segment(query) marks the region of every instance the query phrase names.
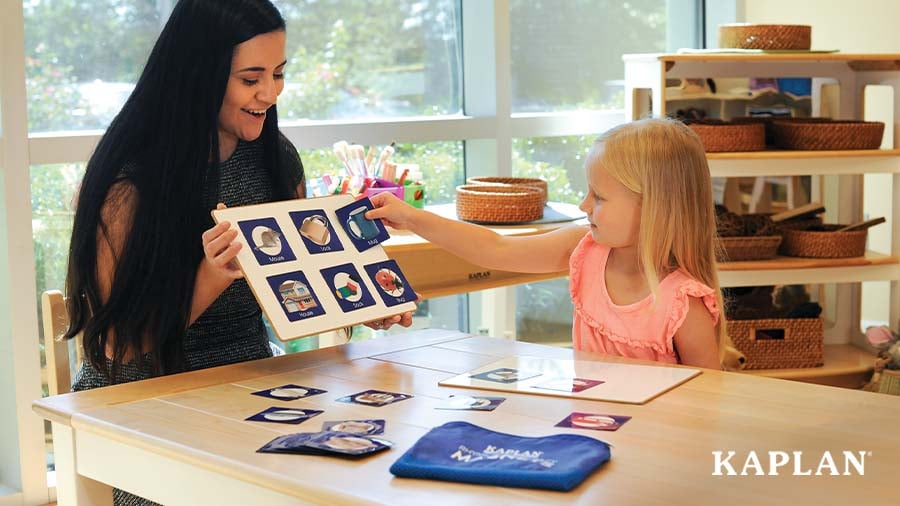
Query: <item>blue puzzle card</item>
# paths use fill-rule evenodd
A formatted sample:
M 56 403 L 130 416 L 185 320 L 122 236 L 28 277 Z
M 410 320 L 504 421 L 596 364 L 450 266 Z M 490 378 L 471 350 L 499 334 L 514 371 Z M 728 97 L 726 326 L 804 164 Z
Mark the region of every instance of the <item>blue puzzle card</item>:
M 339 224 L 347 234 L 350 240 L 358 251 L 362 252 L 380 244 L 390 237 L 380 220 L 370 220 L 365 217 L 366 212 L 374 208 L 368 198 L 363 198 L 348 205 L 335 210 Z

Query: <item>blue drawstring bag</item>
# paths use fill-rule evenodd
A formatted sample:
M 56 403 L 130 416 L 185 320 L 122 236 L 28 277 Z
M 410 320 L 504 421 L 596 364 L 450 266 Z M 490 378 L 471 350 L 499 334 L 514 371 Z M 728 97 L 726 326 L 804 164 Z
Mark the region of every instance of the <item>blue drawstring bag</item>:
M 421 438 L 391 466 L 390 472 L 399 477 L 440 480 L 511 487 L 534 488 L 568 491 L 576 487 L 590 474 L 610 458 L 609 444 L 592 438 L 573 434 L 561 434 L 544 437 L 524 437 L 496 432 L 466 422 L 456 421 L 434 428 Z

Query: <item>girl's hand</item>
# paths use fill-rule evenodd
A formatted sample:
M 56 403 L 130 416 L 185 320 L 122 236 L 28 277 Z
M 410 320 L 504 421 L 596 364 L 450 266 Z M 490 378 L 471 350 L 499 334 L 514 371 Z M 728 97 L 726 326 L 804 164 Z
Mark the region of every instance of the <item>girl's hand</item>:
M 217 277 L 233 280 L 242 278 L 243 274 L 236 262 L 235 258 L 242 247 L 241 243 L 235 241 L 238 233 L 237 229 L 230 229 L 230 222 L 223 221 L 213 227 L 202 234 L 203 247 L 205 256 L 203 261 Z M 223 203 L 219 203 L 216 209 L 222 209 L 226 207 Z
M 368 220 L 381 219 L 386 225 L 396 229 L 410 229 L 412 220 L 417 210 L 391 193 L 387 192 L 383 192 L 372 196 L 370 200 L 375 208 L 364 215 Z

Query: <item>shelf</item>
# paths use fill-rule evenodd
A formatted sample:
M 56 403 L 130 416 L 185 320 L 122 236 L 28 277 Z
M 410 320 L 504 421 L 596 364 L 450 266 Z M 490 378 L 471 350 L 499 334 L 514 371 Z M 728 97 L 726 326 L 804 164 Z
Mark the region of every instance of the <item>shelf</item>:
M 721 287 L 794 284 L 837 283 L 889 280 L 900 280 L 900 258 L 868 251 L 864 257 L 832 259 L 821 259 L 786 257 L 776 257 L 770 260 L 726 262 L 717 264 Z
M 868 381 L 873 370 L 876 357 L 867 351 L 850 344 L 840 344 L 836 345 L 824 345 L 824 366 L 815 368 L 777 369 L 765 370 L 753 370 L 743 371 L 743 373 L 767 377 L 800 381 L 852 388 L 858 388 Z
M 735 152 L 707 153 L 711 177 L 801 176 L 806 175 L 855 175 L 881 173 L 900 174 L 900 149 L 878 149 L 874 150 L 819 151 L 770 150 L 753 152 Z
M 684 93 L 682 89 L 673 87 L 666 87 L 666 101 L 715 100 L 739 100 L 750 101 L 766 95 L 775 95 L 776 92 L 768 90 L 739 93 L 728 92 L 716 93 L 710 91 L 699 93 Z M 798 99 L 810 100 L 810 97 L 802 97 Z
M 675 62 L 733 63 L 812 62 L 841 62 L 846 63 L 854 70 L 862 71 L 885 70 L 900 70 L 900 54 L 868 54 L 795 52 L 793 53 L 765 53 L 749 54 L 745 53 L 669 54 L 632 54 L 623 56 L 623 61 L 655 61 L 677 63 Z

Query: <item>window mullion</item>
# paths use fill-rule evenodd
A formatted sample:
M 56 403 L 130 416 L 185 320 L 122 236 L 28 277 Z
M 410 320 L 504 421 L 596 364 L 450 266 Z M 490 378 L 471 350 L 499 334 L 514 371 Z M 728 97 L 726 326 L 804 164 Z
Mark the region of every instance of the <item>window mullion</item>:
M 32 237 L 30 175 L 28 152 L 23 2 L 0 2 L 0 116 L 2 120 L 2 154 L 0 180 L 0 435 L 0 475 L 10 488 L 22 490 L 22 498 L 26 504 L 38 504 L 48 501 L 43 421 L 31 411 L 31 401 L 41 396 L 40 354 L 38 346 L 38 326 L 36 300 L 34 250 Z

